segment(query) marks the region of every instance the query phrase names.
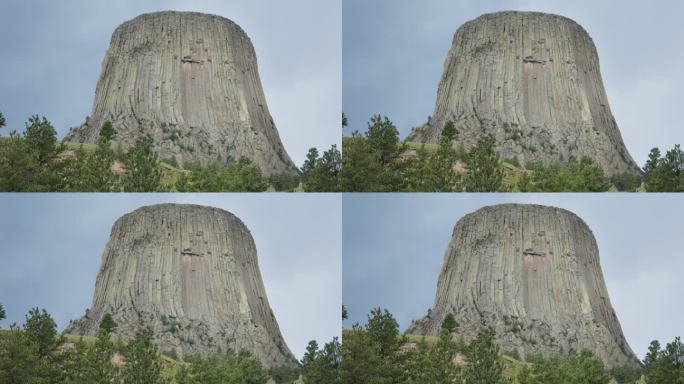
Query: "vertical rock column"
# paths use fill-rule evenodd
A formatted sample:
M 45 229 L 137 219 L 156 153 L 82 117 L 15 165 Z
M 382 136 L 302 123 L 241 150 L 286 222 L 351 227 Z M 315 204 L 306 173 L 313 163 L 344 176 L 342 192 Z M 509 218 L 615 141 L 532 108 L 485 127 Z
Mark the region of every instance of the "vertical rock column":
M 113 141 L 126 149 L 135 144 L 136 140 L 146 135 L 152 138 L 155 150 L 162 159 L 174 159 L 179 165 L 194 160 L 206 164 L 244 157 L 251 159 L 267 175 L 281 173 L 295 174 L 297 170 L 284 148 L 268 109 L 258 73 L 256 55 L 250 39 L 238 25 L 223 17 L 189 12 L 160 12 L 141 15 L 122 24 L 114 31 L 109 48 L 102 64 L 102 72 L 98 81 L 92 113 L 85 124 L 70 131 L 65 140 L 86 143 L 97 143 L 101 125 L 109 119 L 118 133 Z
M 624 173 L 638 174 L 639 169 L 626 149 L 616 122 L 611 112 L 601 77 L 597 51 L 590 36 L 580 25 L 565 17 L 533 12 L 502 12 L 483 15 L 466 23 L 458 29 L 445 62 L 433 115 L 429 122 L 409 135 L 409 140 L 430 143 L 438 143 L 444 123 L 452 120 L 460 132 L 457 140 L 467 148 L 473 147 L 481 137 L 491 135 L 496 139 L 497 150 L 504 159 L 516 159 L 523 164 L 541 161 L 545 163 L 559 162 L 586 157 L 593 159 L 609 175 Z
M 220 209 L 191 205 L 162 204 L 141 208 L 120 218 L 114 225 L 102 257 L 102 264 L 97 277 L 92 307 L 84 317 L 70 324 L 66 332 L 75 334 L 96 335 L 102 317 L 109 312 L 118 324 L 116 334 L 127 340 L 143 327 L 150 327 L 154 333 L 155 342 L 162 351 L 175 351 L 178 355 L 199 354 L 204 355 L 221 354 L 242 349 L 249 350 L 267 366 L 297 364 L 282 336 L 268 301 L 257 262 L 256 247 L 248 229 L 237 217 Z
M 540 353 L 546 356 L 589 348 L 609 366 L 639 364 L 623 335 L 619 322 L 610 302 L 600 266 L 597 244 L 589 228 L 579 217 L 563 209 L 534 205 L 503 204 L 483 208 L 460 219 L 454 229 L 452 238 L 444 256 L 444 263 L 439 277 L 434 305 L 429 315 L 413 324 L 407 332 L 438 336 L 444 316 L 452 312 L 461 326 L 457 332 L 468 340 L 474 338 L 483 327 L 493 327 L 502 350 L 528 356 Z

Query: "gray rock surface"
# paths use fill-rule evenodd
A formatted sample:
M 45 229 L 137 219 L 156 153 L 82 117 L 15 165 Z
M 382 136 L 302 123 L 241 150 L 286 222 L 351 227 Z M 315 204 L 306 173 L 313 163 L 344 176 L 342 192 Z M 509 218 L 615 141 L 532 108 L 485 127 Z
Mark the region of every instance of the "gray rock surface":
M 248 349 L 267 366 L 286 364 L 294 367 L 296 361 L 285 343 L 268 301 L 258 266 L 255 244 L 249 230 L 235 215 L 219 209 L 193 205 L 161 204 L 138 209 L 121 217 L 114 224 L 102 257 L 102 263 L 97 276 L 92 306 L 83 318 L 71 322 L 65 332 L 83 335 L 97 335 L 101 318 L 109 312 L 118 324 L 115 335 L 129 341 L 142 326 L 153 329 L 155 342 L 162 351 L 175 351 L 179 356 L 221 354 L 242 349 Z
M 546 356 L 589 348 L 609 366 L 638 363 L 622 332 L 620 324 L 610 302 L 599 261 L 598 248 L 592 232 L 582 220 L 571 212 L 557 208 L 534 205 L 505 204 L 482 208 L 460 219 L 454 229 L 452 238 L 444 256 L 444 263 L 439 278 L 434 306 L 427 316 L 413 323 L 407 332 L 416 334 L 439 335 L 443 318 L 449 313 L 453 313 L 460 325 L 456 335 L 463 335 L 465 340 L 472 340 L 483 327 L 491 327 L 497 332 L 497 342 L 503 351 L 516 352 L 523 357 L 540 353 Z
M 295 174 L 296 168 L 282 145 L 278 132 L 268 109 L 258 73 L 256 55 L 250 39 L 238 25 L 222 17 L 198 13 L 166 11 L 141 15 L 120 25 L 114 32 L 103 63 L 91 116 L 85 124 L 70 131 L 64 140 L 85 143 L 97 143 L 101 126 L 108 119 L 118 132 L 113 145 L 121 144 L 124 149 L 131 147 L 140 136 L 147 135 L 152 137 L 155 150 L 162 159 L 174 158 L 179 165 L 191 160 L 203 163 L 248 157 L 267 175 L 281 173 Z
M 407 138 L 411 141 L 438 143 L 444 123 L 452 119 L 460 133 L 457 141 L 467 148 L 472 148 L 483 135 L 492 135 L 496 140 L 498 153 L 505 159 L 517 159 L 522 164 L 540 161 L 546 163 L 566 161 L 571 158 L 589 157 L 601 166 L 607 175 L 640 172 L 625 146 L 617 125 L 610 109 L 601 77 L 597 51 L 590 36 L 580 25 L 565 17 L 533 12 L 501 12 L 484 15 L 466 23 L 458 29 L 445 62 L 433 115 L 428 123 L 413 131 Z

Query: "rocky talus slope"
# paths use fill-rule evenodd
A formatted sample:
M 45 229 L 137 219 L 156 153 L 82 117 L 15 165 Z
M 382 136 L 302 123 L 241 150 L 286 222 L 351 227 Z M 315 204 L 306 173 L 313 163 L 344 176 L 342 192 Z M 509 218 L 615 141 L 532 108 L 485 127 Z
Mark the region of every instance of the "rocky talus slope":
M 504 352 L 515 352 L 524 357 L 540 353 L 546 356 L 589 348 L 609 366 L 639 364 L 622 332 L 620 324 L 610 302 L 599 261 L 598 247 L 590 229 L 579 217 L 563 209 L 534 205 L 503 204 L 483 208 L 460 219 L 454 229 L 452 237 L 444 256 L 444 263 L 439 278 L 434 306 L 428 315 L 412 324 L 408 333 L 438 335 L 444 318 L 449 313 L 453 313 L 460 325 L 457 334 L 468 340 L 474 338 L 482 327 L 491 327 L 496 331 L 498 343 Z
M 452 120 L 460 132 L 457 142 L 470 149 L 485 135 L 493 135 L 497 144 L 497 150 L 504 159 L 516 159 L 523 164 L 541 161 L 545 163 L 564 162 L 571 158 L 589 157 L 602 167 L 608 175 L 640 172 L 625 146 L 611 111 L 601 77 L 597 50 L 588 33 L 579 25 L 570 19 L 555 15 L 532 12 L 501 12 L 484 15 L 466 23 L 457 30 L 445 62 L 433 115 L 427 124 L 414 130 L 409 136 L 410 141 L 438 143 L 444 123 Z
M 124 23 L 115 30 L 102 65 L 101 75 L 98 81 L 92 113 L 86 123 L 71 130 L 64 140 L 85 143 L 96 143 L 102 123 L 109 120 L 118 132 L 113 145 L 121 144 L 124 149 L 131 147 L 141 137 L 147 135 L 152 138 L 155 150 L 162 159 L 173 159 L 181 165 L 189 161 L 197 161 L 205 164 L 247 157 L 260 167 L 265 174 L 296 173 L 296 168 L 284 148 L 273 120 L 269 112 L 257 69 L 257 61 L 253 45 L 244 31 L 235 23 L 222 17 L 197 13 L 168 11 L 141 15 Z
M 115 335 L 129 341 L 141 327 L 149 327 L 154 333 L 155 343 L 164 351 L 173 351 L 180 356 L 221 354 L 242 349 L 249 350 L 267 366 L 286 364 L 294 366 L 296 361 L 285 343 L 268 301 L 258 266 L 255 244 L 247 227 L 234 214 L 215 208 L 191 205 L 162 204 L 140 208 L 123 216 L 115 222 L 103 254 L 101 266 L 97 276 L 93 301 L 90 309 L 82 319 L 70 322 L 66 333 L 96 336 L 102 316 L 109 312 L 118 324 Z

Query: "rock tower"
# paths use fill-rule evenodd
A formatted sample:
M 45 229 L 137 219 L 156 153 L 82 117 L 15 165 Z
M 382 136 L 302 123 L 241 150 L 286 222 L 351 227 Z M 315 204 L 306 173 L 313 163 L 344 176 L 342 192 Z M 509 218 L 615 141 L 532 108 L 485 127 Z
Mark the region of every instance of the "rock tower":
M 92 112 L 87 122 L 69 132 L 64 140 L 83 143 L 96 143 L 103 123 L 109 119 L 118 133 L 113 141 L 114 145 L 121 144 L 124 149 L 130 148 L 140 138 L 146 135 L 152 137 L 154 149 L 162 159 L 174 159 L 179 165 L 192 160 L 205 164 L 246 157 L 250 159 L 268 175 L 282 173 L 295 174 L 296 168 L 284 148 L 273 120 L 268 109 L 258 73 L 256 55 L 250 39 L 238 25 L 223 17 L 197 13 L 168 11 L 141 15 L 124 23 L 115 30 L 102 65 L 101 75 L 98 81 Z
M 71 322 L 66 333 L 96 336 L 102 316 L 109 312 L 118 324 L 115 334 L 128 341 L 143 326 L 152 329 L 156 343 L 162 351 L 173 351 L 180 356 L 191 354 L 211 355 L 246 349 L 251 352 L 267 366 L 296 365 L 296 361 L 284 341 L 273 313 L 269 305 L 259 269 L 254 241 L 247 227 L 233 214 L 219 209 L 193 205 L 162 204 L 140 208 L 123 216 L 115 222 L 102 257 L 102 263 L 97 276 L 92 306 L 83 318 Z
M 563 209 L 534 205 L 505 204 L 487 207 L 465 216 L 456 224 L 450 243 L 445 253 L 433 308 L 427 316 L 413 323 L 407 332 L 416 334 L 439 335 L 443 318 L 449 313 L 453 313 L 460 325 L 457 333 L 467 340 L 474 338 L 482 327 L 492 327 L 496 332 L 501 349 L 506 352 L 516 352 L 523 357 L 540 353 L 547 356 L 589 349 L 609 366 L 639 364 L 622 332 L 620 324 L 610 302 L 599 262 L 598 248 L 592 232 L 579 217 Z
M 444 71 L 440 81 L 434 113 L 428 123 L 409 134 L 410 141 L 438 143 L 444 123 L 452 120 L 460 132 L 457 141 L 466 148 L 472 148 L 482 136 L 490 135 L 495 138 L 498 152 L 503 159 L 517 159 L 521 164 L 563 162 L 571 158 L 589 157 L 602 167 L 606 174 L 638 173 L 639 169 L 626 149 L 616 122 L 611 112 L 601 77 L 597 52 L 590 35 L 579 25 L 566 17 L 533 12 L 502 12 L 483 15 L 466 23 L 457 30 L 444 65 Z

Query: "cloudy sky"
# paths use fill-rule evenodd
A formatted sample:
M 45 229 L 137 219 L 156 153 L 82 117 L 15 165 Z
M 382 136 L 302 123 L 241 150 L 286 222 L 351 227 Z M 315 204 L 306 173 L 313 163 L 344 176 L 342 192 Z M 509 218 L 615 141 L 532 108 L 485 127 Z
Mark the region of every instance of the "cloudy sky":
M 592 195 L 581 194 L 344 194 L 343 199 L 343 301 L 351 315 L 345 326 L 356 322 L 365 323 L 369 310 L 378 306 L 389 309 L 398 319 L 403 332 L 412 320 L 422 317 L 433 304 L 440 268 L 454 225 L 464 215 L 487 205 L 509 202 L 544 204 L 568 209 L 582 218 L 592 230 L 598 242 L 601 264 L 610 297 L 629 344 L 639 357 L 643 358 L 651 339 L 669 342 L 676 336 L 684 336 L 684 329 L 681 320 L 684 316 L 684 308 L 681 303 L 684 256 L 681 246 L 681 213 L 684 209 L 684 195 L 628 194 Z
M 1 327 L 8 327 L 12 322 L 23 323 L 25 315 L 32 306 L 44 307 L 55 319 L 61 332 L 71 319 L 79 318 L 90 305 L 102 254 L 112 226 L 117 218 L 142 206 L 164 202 L 189 203 L 218 207 L 234 213 L 245 223 L 254 237 L 262 275 L 269 300 L 287 344 L 297 357 L 302 358 L 307 342 L 315 338 L 321 345 L 340 335 L 341 283 L 341 196 L 329 194 L 29 194 L 4 194 L 0 200 L 0 243 L 2 247 L 0 254 L 0 302 L 6 309 L 8 318 L 0 323 Z
M 589 0 L 563 1 L 509 0 L 475 1 L 430 0 L 424 1 L 402 0 L 345 0 L 343 4 L 343 109 L 350 119 L 348 133 L 353 129 L 364 130 L 371 114 L 384 114 L 395 122 L 403 139 L 412 127 L 422 125 L 433 112 L 438 84 L 454 33 L 460 25 L 485 13 L 506 10 L 531 10 L 559 14 L 572 18 L 588 31 L 597 46 L 603 79 L 610 105 L 628 149 L 639 165 L 643 165 L 651 147 L 670 148 L 684 141 L 681 125 L 679 92 L 684 86 L 684 50 L 680 49 L 684 36 L 684 26 L 681 22 L 681 15 L 684 11 L 684 2 L 666 0 L 655 3 L 631 0 L 616 2 Z
M 96 84 L 112 31 L 121 23 L 143 13 L 164 10 L 185 10 L 216 14 L 229 18 L 241 26 L 251 38 L 256 50 L 260 74 L 268 105 L 286 149 L 297 165 L 301 165 L 309 147 L 327 148 L 340 141 L 341 85 L 341 0 L 290 0 L 286 2 L 263 0 L 148 0 L 144 1 L 74 0 L 3 0 L 0 4 L 0 45 L 3 49 L 0 64 L 0 110 L 7 118 L 8 126 L 1 133 L 6 136 L 10 129 L 23 130 L 25 121 L 32 114 L 44 115 L 54 124 L 61 139 L 72 126 L 80 125 L 91 112 Z

